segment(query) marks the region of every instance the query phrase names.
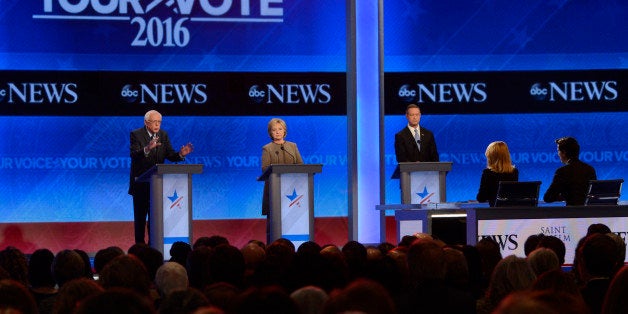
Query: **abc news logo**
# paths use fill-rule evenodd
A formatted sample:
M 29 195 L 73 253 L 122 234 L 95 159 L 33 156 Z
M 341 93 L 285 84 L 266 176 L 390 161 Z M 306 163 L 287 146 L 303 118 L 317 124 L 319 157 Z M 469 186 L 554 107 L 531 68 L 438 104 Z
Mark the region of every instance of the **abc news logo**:
M 202 104 L 206 103 L 208 99 L 207 92 L 207 84 L 140 84 L 137 88 L 130 84 L 125 84 L 120 91 L 120 95 L 127 103 L 154 104 Z
M 286 104 L 326 104 L 330 103 L 332 99 L 331 92 L 331 84 L 321 84 L 267 84 L 262 86 L 256 85 L 252 85 L 248 91 L 248 96 L 253 102 L 271 104 L 275 103 Z
M 62 83 L 41 82 L 21 83 L 8 82 L 3 88 L 0 84 L 0 102 L 13 103 L 36 104 L 73 104 L 77 102 L 79 98 L 78 93 L 78 84 L 70 82 Z
M 473 83 L 437 83 L 427 84 L 419 83 L 415 85 L 407 84 L 402 85 L 398 90 L 397 95 L 401 100 L 407 103 L 480 103 L 486 102 L 487 94 L 486 90 L 487 84 L 482 82 L 475 82 Z
M 575 81 L 571 82 L 548 82 L 547 84 L 535 83 L 531 86 L 529 92 L 533 99 L 540 101 L 548 101 L 552 102 L 559 101 L 573 102 L 596 101 L 613 101 L 618 99 L 617 81 Z

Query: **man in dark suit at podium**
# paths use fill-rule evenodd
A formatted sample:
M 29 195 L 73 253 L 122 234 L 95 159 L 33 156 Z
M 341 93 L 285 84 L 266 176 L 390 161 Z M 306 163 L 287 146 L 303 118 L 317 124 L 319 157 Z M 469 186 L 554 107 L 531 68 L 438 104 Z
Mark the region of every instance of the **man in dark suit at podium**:
M 144 126 L 138 129 L 134 130 L 130 133 L 130 152 L 131 160 L 130 181 L 128 193 L 133 196 L 135 243 L 145 243 L 144 236 L 145 238 L 146 224 L 150 207 L 150 183 L 146 182 L 136 182 L 135 179 L 155 165 L 163 163 L 167 159 L 173 162 L 183 161 L 187 155 L 193 151 L 193 147 L 190 142 L 183 146 L 178 152 L 173 149 L 166 131 L 160 129 L 162 120 L 162 115 L 158 112 L 154 110 L 149 110 L 144 117 Z
M 397 162 L 438 162 L 439 158 L 433 133 L 429 130 L 419 126 L 421 115 L 420 108 L 414 104 L 409 104 L 406 110 L 406 116 L 408 123 L 404 129 L 395 134 L 395 150 Z

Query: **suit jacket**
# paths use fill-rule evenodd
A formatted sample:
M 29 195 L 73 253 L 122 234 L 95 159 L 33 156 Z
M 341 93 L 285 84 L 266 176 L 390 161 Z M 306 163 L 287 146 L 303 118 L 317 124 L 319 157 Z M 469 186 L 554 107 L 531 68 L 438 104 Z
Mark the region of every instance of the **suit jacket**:
M 482 173 L 480 185 L 476 198 L 478 202 L 488 202 L 492 207 L 494 204 L 496 199 L 498 187 L 500 181 L 518 181 L 519 172 L 517 168 L 513 168 L 513 172 L 509 173 L 499 173 L 495 172 L 491 169 L 485 168 Z
M 412 133 L 406 125 L 402 130 L 395 134 L 395 150 L 397 162 L 435 162 L 439 161 L 439 156 L 437 150 L 436 143 L 432 132 L 420 126 L 421 142 L 421 148 L 420 152 L 419 149 Z
M 265 171 L 268 166 L 272 164 L 303 164 L 303 161 L 297 146 L 294 142 L 285 141 L 284 144 L 278 144 L 271 142 L 267 144 L 262 147 L 262 171 Z
M 297 143 L 285 141 L 284 144 L 278 144 L 271 142 L 262 147 L 262 171 L 264 171 L 272 164 L 303 164 L 303 161 L 296 144 Z M 269 198 L 269 188 L 267 180 L 264 186 L 262 208 L 262 215 L 268 215 L 270 211 Z
M 588 180 L 596 180 L 596 173 L 594 168 L 578 159 L 573 159 L 568 164 L 557 169 L 555 173 L 552 181 L 543 198 L 544 202 L 552 202 L 561 200 L 565 200 L 567 205 L 584 205 L 588 186 Z
M 166 131 L 160 130 L 157 134 L 162 146 L 158 146 L 149 152 L 149 153 L 146 157 L 144 153 L 143 148 L 149 144 L 150 140 L 149 134 L 145 127 L 134 130 L 130 134 L 130 149 L 131 163 L 129 187 L 128 194 L 134 195 L 136 185 L 141 183 L 135 182 L 135 178 L 139 176 L 156 164 L 164 163 L 166 159 L 175 162 L 184 160 L 184 158 L 180 157 L 179 153 L 173 149 Z

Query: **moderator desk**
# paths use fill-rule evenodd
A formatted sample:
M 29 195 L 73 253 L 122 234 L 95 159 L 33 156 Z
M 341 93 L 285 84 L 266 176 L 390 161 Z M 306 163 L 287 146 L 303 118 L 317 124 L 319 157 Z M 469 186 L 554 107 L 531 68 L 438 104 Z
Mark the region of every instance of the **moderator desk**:
M 603 205 L 589 206 L 566 206 L 562 203 L 541 204 L 537 207 L 489 207 L 481 203 L 451 203 L 422 205 L 418 204 L 406 204 L 380 205 L 376 206 L 376 210 L 394 210 L 397 227 L 397 236 L 399 240 L 405 235 L 410 235 L 420 232 L 431 234 L 438 220 L 453 217 L 460 220 L 464 219 L 466 226 L 466 243 L 470 245 L 476 245 L 479 240 L 486 237 L 490 237 L 500 245 L 503 257 L 513 254 L 524 258 L 524 243 L 528 236 L 541 233 L 557 237 L 565 243 L 566 251 L 565 261 L 567 266 L 572 264 L 576 247 L 579 240 L 586 235 L 588 226 L 595 223 L 601 223 L 606 225 L 615 233 L 619 235 L 625 240 L 628 233 L 628 205 L 622 202 L 616 206 Z M 439 238 L 443 237 L 436 234 Z

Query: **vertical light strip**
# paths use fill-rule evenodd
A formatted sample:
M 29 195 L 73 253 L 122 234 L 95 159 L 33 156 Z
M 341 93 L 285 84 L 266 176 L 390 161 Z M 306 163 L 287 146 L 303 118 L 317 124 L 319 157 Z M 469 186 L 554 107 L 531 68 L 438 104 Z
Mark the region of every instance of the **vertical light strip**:
M 355 37 L 356 85 L 356 118 L 355 123 L 356 135 L 357 181 L 357 210 L 357 240 L 361 243 L 381 243 L 381 224 L 383 215 L 374 208 L 380 204 L 381 197 L 380 188 L 381 184 L 380 143 L 380 129 L 382 128 L 380 104 L 380 89 L 379 4 L 379 0 L 355 0 L 356 32 Z

